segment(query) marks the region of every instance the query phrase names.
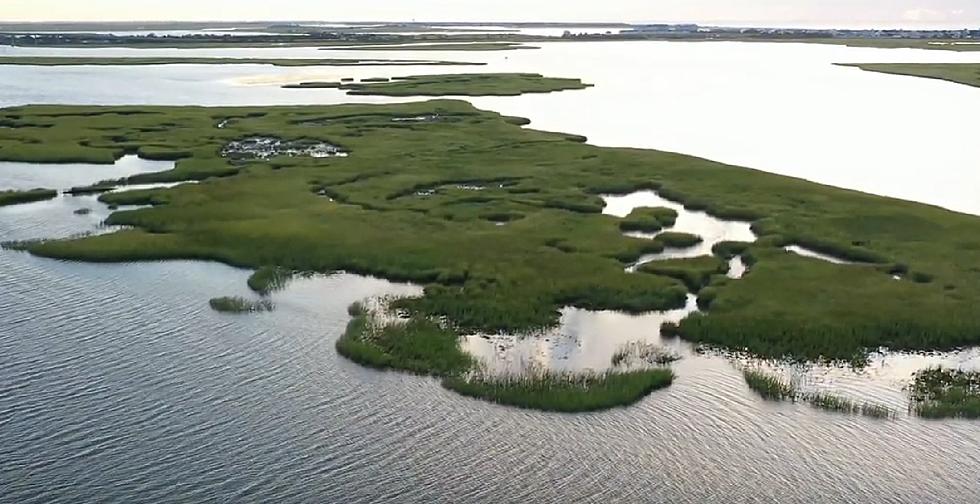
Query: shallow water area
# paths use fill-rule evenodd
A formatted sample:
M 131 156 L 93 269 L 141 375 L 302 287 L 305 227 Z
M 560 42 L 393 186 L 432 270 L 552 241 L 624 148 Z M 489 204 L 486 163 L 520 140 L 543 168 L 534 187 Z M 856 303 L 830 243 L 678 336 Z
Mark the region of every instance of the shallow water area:
M 665 322 L 678 322 L 697 309 L 695 297 L 690 295 L 684 308 L 637 316 L 607 311 L 596 312 L 575 308 L 563 308 L 559 326 L 553 329 L 526 335 L 489 335 L 485 334 L 467 335 L 462 340 L 462 348 L 479 359 L 487 371 L 501 375 L 517 375 L 540 369 L 565 372 L 606 371 L 616 367 L 612 361 L 614 354 L 633 342 L 657 344 L 667 349 L 687 355 L 691 355 L 690 346 L 675 339 L 663 340 L 660 336 L 660 325 Z
M 171 170 L 174 166 L 174 161 L 155 161 L 142 159 L 135 155 L 125 155 L 113 164 L 0 162 L 0 190 L 9 189 L 24 190 L 38 187 L 62 190 L 91 184 L 105 180 L 122 178 L 143 173 L 150 173 Z
M 678 215 L 676 223 L 664 231 L 689 233 L 701 237 L 702 241 L 692 247 L 678 248 L 668 248 L 659 253 L 643 255 L 637 262 L 630 266 L 631 271 L 644 264 L 658 260 L 691 258 L 712 255 L 712 247 L 722 241 L 756 242 L 757 238 L 749 222 L 722 220 L 702 211 L 693 211 L 686 209 L 683 205 L 662 197 L 653 190 L 645 190 L 623 195 L 603 195 L 602 198 L 606 205 L 603 210 L 603 214 L 622 218 L 628 216 L 634 209 L 663 207 L 675 210 Z M 654 239 L 659 233 L 627 232 L 627 236 L 645 239 Z

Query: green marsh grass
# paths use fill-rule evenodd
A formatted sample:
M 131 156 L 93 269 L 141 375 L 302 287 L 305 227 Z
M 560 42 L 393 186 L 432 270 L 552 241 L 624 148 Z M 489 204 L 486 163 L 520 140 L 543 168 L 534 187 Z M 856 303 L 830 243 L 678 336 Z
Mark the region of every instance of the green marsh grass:
M 702 257 L 656 261 L 644 264 L 637 269 L 640 272 L 664 276 L 680 280 L 692 292 L 696 293 L 709 284 L 713 275 L 726 273 L 728 269 L 728 263 L 713 256 L 702 256 Z
M 153 207 L 113 211 L 106 223 L 130 228 L 98 236 L 28 244 L 29 252 L 48 257 L 99 262 L 203 258 L 253 270 L 267 266 L 322 273 L 344 271 L 425 285 L 424 297 L 401 302 L 412 317 L 442 317 L 458 331 L 526 331 L 556 325 L 562 306 L 639 312 L 683 307 L 688 289 L 670 277 L 625 273 L 623 265 L 664 248 L 664 242 L 624 237 L 617 220 L 602 214 L 601 190 L 657 189 L 663 196 L 714 215 L 749 217 L 760 240 L 741 253 L 753 272 L 737 282 L 713 282 L 710 311 L 685 318 L 676 331 L 688 341 L 776 358 L 849 360 L 883 346 L 896 350 L 940 350 L 980 344 L 980 219 L 934 207 L 863 194 L 677 154 L 636 149 L 603 148 L 569 141 L 568 135 L 524 129 L 517 120 L 477 109 L 463 101 L 436 100 L 404 104 L 242 108 L 31 106 L 0 109 L 0 122 L 17 124 L 17 128 L 0 128 L 0 161 L 111 163 L 127 153 L 176 159 L 174 170 L 133 176 L 124 183 L 205 181 L 137 194 Z M 298 156 L 237 163 L 219 156 L 230 140 L 272 134 L 284 140 L 311 139 L 345 147 L 349 157 L 321 159 Z M 868 265 L 836 265 L 796 257 L 781 250 L 786 243 L 822 244 Z M 418 198 L 412 188 L 441 186 L 447 180 L 466 180 L 485 187 L 481 194 L 449 188 Z M 930 282 L 896 281 L 884 271 L 897 264 L 929 275 Z M 454 120 L 402 124 L 393 119 L 436 115 Z M 498 227 L 485 216 L 522 214 L 522 218 Z M 505 188 L 491 181 L 516 181 Z
M 337 351 L 345 357 L 359 364 L 380 369 L 394 369 L 419 374 L 446 376 L 463 373 L 473 365 L 473 359 L 460 349 L 457 334 L 450 329 L 443 327 L 436 321 L 425 318 L 414 318 L 407 320 L 387 320 L 377 312 L 369 310 L 363 303 L 354 303 L 347 309 L 352 318 L 343 334 L 336 344 Z
M 597 411 L 634 404 L 656 390 L 668 387 L 672 382 L 675 374 L 669 369 L 660 368 L 634 371 L 597 373 L 567 373 L 540 371 L 505 377 L 476 373 L 472 376 L 456 376 L 443 379 L 443 386 L 463 395 L 501 404 L 523 408 L 559 412 L 580 412 Z
M 893 409 L 885 405 L 868 401 L 862 402 L 858 402 L 839 395 L 823 392 L 804 394 L 800 399 L 806 402 L 815 408 L 848 414 L 860 415 L 873 418 L 886 419 L 893 419 L 897 417 L 897 412 Z
M 747 369 L 743 371 L 743 376 L 747 385 L 764 399 L 776 401 L 791 400 L 795 400 L 797 393 L 796 388 L 788 381 L 774 374 L 752 369 Z
M 667 247 L 674 248 L 688 248 L 700 244 L 703 240 L 701 237 L 693 234 L 680 232 L 667 231 L 657 235 L 655 239 Z
M 673 209 L 658 207 L 656 208 L 640 208 L 633 211 L 624 219 L 619 224 L 620 229 L 626 232 L 632 231 L 650 233 L 656 232 L 674 225 L 678 214 Z
M 839 64 L 843 66 L 856 67 L 866 71 L 942 80 L 976 87 L 980 87 L 980 63 L 898 63 L 876 64 Z
M 592 86 L 577 79 L 545 77 L 539 74 L 525 73 L 485 73 L 481 74 L 454 74 L 411 76 L 392 79 L 364 79 L 359 83 L 344 84 L 340 87 L 352 95 L 417 96 L 513 96 L 530 93 L 546 93 L 558 91 L 584 89 Z
M 4 206 L 42 201 L 55 198 L 59 194 L 54 190 L 37 188 L 29 190 L 19 191 L 0 191 L 0 206 Z
M 210 300 L 209 303 L 213 310 L 224 313 L 247 313 L 271 311 L 275 308 L 271 301 L 263 299 L 259 300 L 251 300 L 240 297 L 218 297 Z
M 249 278 L 247 282 L 250 289 L 260 294 L 265 295 L 278 290 L 285 288 L 293 276 L 293 272 L 284 268 L 277 266 L 264 266 L 255 271 Z
M 912 410 L 918 415 L 925 418 L 944 418 L 957 417 L 973 419 L 980 419 L 980 372 L 969 372 L 938 367 L 922 370 L 916 373 L 909 389 L 909 393 Z

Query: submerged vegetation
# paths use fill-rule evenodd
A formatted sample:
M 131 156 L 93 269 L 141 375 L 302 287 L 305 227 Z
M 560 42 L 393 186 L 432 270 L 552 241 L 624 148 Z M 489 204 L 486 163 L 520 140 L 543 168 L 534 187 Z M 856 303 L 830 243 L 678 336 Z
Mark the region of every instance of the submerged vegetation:
M 801 398 L 813 407 L 820 409 L 848 414 L 856 414 L 872 418 L 887 419 L 893 419 L 897 417 L 897 412 L 893 409 L 885 405 L 867 401 L 859 403 L 850 399 L 838 395 L 827 393 L 814 393 L 805 395 Z
M 889 63 L 887 64 L 840 64 L 840 66 L 856 67 L 866 71 L 943 80 L 976 87 L 980 87 L 980 63 Z
M 938 367 L 920 371 L 915 374 L 913 382 L 910 386 L 909 391 L 913 411 L 920 416 L 927 418 L 936 418 L 959 417 L 975 419 L 980 417 L 980 372 L 969 372 Z
M 0 207 L 4 206 L 27 203 L 46 200 L 56 198 L 58 193 L 54 190 L 38 188 L 29 190 L 19 191 L 0 191 Z
M 747 386 L 765 399 L 775 401 L 783 401 L 787 400 L 804 402 L 815 408 L 847 414 L 856 414 L 873 418 L 890 419 L 897 417 L 897 412 L 885 405 L 866 401 L 860 403 L 839 395 L 824 392 L 806 393 L 799 392 L 795 385 L 776 374 L 754 369 L 744 369 L 743 374 Z
M 648 190 L 721 218 L 752 218 L 757 243 L 717 245 L 718 255 L 742 255 L 753 271 L 740 281 L 711 282 L 711 309 L 685 319 L 671 332 L 689 340 L 770 357 L 848 360 L 884 345 L 897 350 L 948 349 L 980 342 L 980 219 L 930 206 L 888 199 L 672 153 L 590 146 L 571 136 L 522 128 L 526 121 L 479 110 L 462 101 L 439 100 L 402 104 L 241 108 L 30 106 L 0 109 L 0 161 L 109 163 L 130 152 L 147 158 L 177 160 L 174 170 L 131 176 L 119 184 L 202 180 L 196 184 L 104 195 L 110 205 L 142 200 L 152 207 L 114 211 L 105 222 L 131 228 L 98 236 L 33 243 L 25 247 L 36 255 L 86 261 L 205 259 L 253 269 L 275 266 L 291 271 L 329 272 L 341 270 L 425 285 L 424 296 L 395 303 L 413 319 L 440 320 L 449 331 L 526 331 L 556 324 L 561 306 L 637 312 L 683 308 L 689 290 L 718 265 L 667 264 L 689 270 L 675 275 L 627 273 L 625 267 L 665 247 L 696 243 L 699 237 L 667 232 L 652 240 L 624 236 L 618 219 L 602 214 L 602 194 Z M 285 141 L 312 141 L 342 147 L 347 157 L 273 156 L 229 159 L 221 151 L 238 140 L 272 136 Z M 861 265 L 837 265 L 785 253 L 782 247 L 791 243 L 811 245 L 865 259 Z M 900 266 L 914 281 L 896 281 L 889 272 Z
M 656 344 L 640 342 L 631 342 L 624 345 L 614 353 L 611 362 L 613 367 L 627 366 L 637 363 L 644 365 L 666 365 L 681 359 L 681 357 L 676 353 Z
M 578 79 L 544 77 L 540 74 L 526 73 L 477 73 L 475 74 L 452 74 L 411 76 L 395 78 L 362 79 L 360 83 L 330 82 L 304 82 L 297 84 L 291 84 L 283 87 L 304 89 L 317 88 L 337 88 L 345 91 L 351 95 L 404 96 L 513 96 L 530 93 L 545 93 L 566 90 L 584 89 L 591 86 Z

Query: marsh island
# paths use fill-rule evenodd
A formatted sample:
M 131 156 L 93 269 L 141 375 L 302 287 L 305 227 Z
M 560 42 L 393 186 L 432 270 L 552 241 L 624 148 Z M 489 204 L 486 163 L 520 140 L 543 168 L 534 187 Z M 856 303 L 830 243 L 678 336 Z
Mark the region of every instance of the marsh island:
M 663 367 L 582 377 L 545 375 L 531 381 L 508 381 L 481 375 L 459 347 L 457 336 L 471 332 L 516 333 L 556 325 L 561 306 L 634 313 L 683 307 L 689 295 L 698 295 L 702 309 L 670 330 L 685 339 L 762 356 L 814 360 L 855 360 L 872 349 L 939 350 L 980 343 L 980 241 L 980 218 L 925 205 L 854 192 L 673 153 L 590 146 L 577 136 L 523 128 L 527 121 L 480 110 L 463 101 L 437 100 L 406 104 L 242 108 L 29 106 L 0 110 L 0 121 L 13 126 L 0 130 L 0 161 L 111 163 L 126 154 L 177 161 L 172 171 L 136 175 L 115 184 L 198 180 L 202 183 L 102 195 L 104 203 L 152 205 L 112 213 L 106 223 L 129 228 L 97 236 L 26 243 L 23 248 L 39 256 L 82 261 L 110 262 L 201 258 L 269 272 L 268 268 L 310 272 L 346 271 L 425 285 L 423 297 L 394 299 L 390 307 L 408 317 L 393 326 L 371 311 L 353 309 L 354 322 L 338 346 L 345 355 L 365 364 L 439 376 L 453 390 L 510 404 L 566 411 L 627 404 L 671 382 Z M 756 242 L 716 244 L 714 254 L 629 270 L 643 255 L 699 244 L 700 237 L 671 233 L 645 238 L 632 236 L 623 229 L 669 227 L 675 215 L 662 209 L 622 218 L 603 214 L 605 194 L 626 194 L 643 189 L 721 219 L 751 223 Z M 728 277 L 720 259 L 742 257 L 752 269 L 737 281 Z M 842 259 L 837 264 L 786 252 L 792 244 Z M 596 401 L 583 398 L 613 383 L 630 393 Z M 562 403 L 543 402 L 538 386 L 564 389 Z M 237 144 L 272 148 L 255 155 L 234 154 Z

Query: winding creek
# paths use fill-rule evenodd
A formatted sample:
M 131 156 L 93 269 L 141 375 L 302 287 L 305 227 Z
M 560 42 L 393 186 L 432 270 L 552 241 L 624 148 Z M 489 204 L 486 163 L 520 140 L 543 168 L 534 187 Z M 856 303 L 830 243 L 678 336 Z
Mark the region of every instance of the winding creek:
M 866 369 L 763 362 L 709 352 L 658 333 L 662 321 L 678 321 L 697 309 L 692 295 L 683 309 L 640 315 L 564 309 L 559 328 L 530 336 L 476 335 L 463 338 L 463 347 L 496 371 L 517 373 L 531 364 L 560 370 L 609 369 L 615 352 L 633 341 L 660 345 L 678 355 L 675 384 L 632 407 L 591 414 L 566 415 L 517 410 L 457 396 L 432 379 L 365 369 L 338 356 L 333 347 L 348 321 L 346 306 L 365 297 L 419 295 L 419 287 L 345 274 L 300 278 L 273 295 L 276 311 L 245 316 L 221 315 L 208 308 L 208 298 L 226 295 L 251 296 L 245 283 L 250 272 L 214 263 L 182 261 L 101 265 L 49 260 L 0 249 L 0 502 L 34 503 L 115 502 L 493 502 L 644 501 L 682 503 L 775 502 L 805 503 L 980 502 L 980 424 L 962 420 L 926 421 L 907 415 L 904 387 L 913 371 L 936 364 L 980 370 L 980 349 L 929 355 L 875 353 Z M 247 93 L 229 86 L 226 81 L 243 77 L 241 69 L 140 69 L 140 82 L 104 87 L 84 85 L 99 81 L 91 69 L 16 69 L 14 76 L 30 75 L 36 92 L 17 87 L 0 101 L 151 102 L 248 102 L 331 101 L 317 90 L 291 95 L 260 86 Z M 93 196 L 60 196 L 54 200 L 0 208 L 0 242 L 104 231 L 109 209 Z M 760 366 L 785 375 L 805 391 L 826 391 L 885 404 L 901 413 L 890 421 L 820 411 L 801 403 L 768 403 L 747 390 L 739 367 Z M 646 256 L 641 261 L 704 255 L 721 240 L 753 241 L 748 223 L 722 221 L 644 191 L 606 198 L 606 214 L 622 218 L 640 206 L 667 206 L 680 213 L 673 230 L 697 234 L 705 240 L 695 247 Z M 0 178 L 5 186 L 67 188 L 110 178 L 167 169 L 169 164 L 126 157 L 115 165 L 32 165 L 0 162 Z M 957 207 L 970 189 L 958 178 L 948 206 Z M 159 84 L 189 71 L 199 82 L 177 81 L 168 95 Z M 107 69 L 105 75 L 124 78 L 132 69 Z M 745 267 L 733 262 L 729 275 L 740 277 Z M 935 82 L 909 88 L 948 89 Z M 69 87 L 64 79 L 74 72 L 81 78 Z M 878 85 L 888 77 L 861 76 Z M 13 78 L 5 67 L 0 82 Z M 250 67 L 245 74 L 269 71 Z

